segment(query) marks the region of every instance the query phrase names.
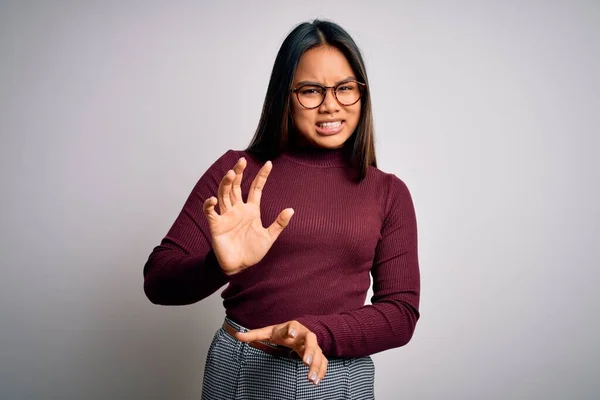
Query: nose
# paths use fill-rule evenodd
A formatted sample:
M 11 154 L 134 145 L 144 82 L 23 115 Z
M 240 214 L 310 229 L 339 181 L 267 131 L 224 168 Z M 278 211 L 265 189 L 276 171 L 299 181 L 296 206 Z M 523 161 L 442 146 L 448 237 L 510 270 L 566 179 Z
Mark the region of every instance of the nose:
M 329 113 L 336 112 L 340 110 L 340 105 L 336 99 L 334 93 L 334 88 L 327 88 L 325 92 L 325 98 L 323 102 L 319 108 L 319 111 L 323 113 Z

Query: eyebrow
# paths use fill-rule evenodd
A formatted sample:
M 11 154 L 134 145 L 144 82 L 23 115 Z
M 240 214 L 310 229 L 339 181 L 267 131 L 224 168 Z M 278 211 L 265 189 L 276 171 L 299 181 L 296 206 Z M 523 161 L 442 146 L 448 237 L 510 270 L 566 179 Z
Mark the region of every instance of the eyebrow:
M 293 87 L 297 87 L 305 85 L 310 85 L 325 86 L 327 86 L 323 84 L 318 82 L 310 81 L 300 81 L 302 82 L 299 82 Z M 350 76 L 335 83 L 334 86 L 339 84 L 342 83 L 353 80 L 358 80 L 354 77 Z

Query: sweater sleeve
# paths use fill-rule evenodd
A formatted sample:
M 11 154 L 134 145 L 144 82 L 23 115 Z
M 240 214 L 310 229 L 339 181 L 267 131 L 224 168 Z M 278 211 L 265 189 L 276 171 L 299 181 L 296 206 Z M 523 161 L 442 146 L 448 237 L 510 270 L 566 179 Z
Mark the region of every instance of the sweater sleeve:
M 217 195 L 219 183 L 227 171 L 233 167 L 240 156 L 239 152 L 229 150 L 216 161 L 203 175 L 196 184 L 171 228 L 158 246 L 153 249 L 143 269 L 145 294 L 152 303 L 163 305 L 183 305 L 195 303 L 209 296 L 228 282 L 228 277 L 222 272 L 212 248 L 212 240 L 207 220 L 203 211 L 203 204 L 206 199 Z
M 318 342 L 326 356 L 341 357 L 362 357 L 407 344 L 411 339 L 419 316 L 420 278 L 417 245 L 417 232 L 415 210 L 407 185 L 393 174 L 389 174 L 390 183 L 386 205 L 386 213 L 375 255 L 371 272 L 373 280 L 373 296 L 370 305 L 366 305 L 354 311 L 331 315 L 314 315 L 301 317 L 297 320 L 316 334 Z

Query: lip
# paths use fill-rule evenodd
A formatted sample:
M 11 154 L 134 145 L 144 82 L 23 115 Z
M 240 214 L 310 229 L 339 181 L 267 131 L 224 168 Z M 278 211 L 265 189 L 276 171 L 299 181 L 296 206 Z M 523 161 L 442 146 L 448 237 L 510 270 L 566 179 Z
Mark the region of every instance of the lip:
M 339 120 L 331 120 L 319 121 L 315 124 L 315 128 L 316 132 L 320 135 L 327 136 L 334 135 L 338 133 L 343 129 L 345 125 L 345 120 L 341 120 L 337 119 Z M 321 127 L 317 124 L 325 122 L 341 122 L 340 126 L 333 128 L 327 128 Z

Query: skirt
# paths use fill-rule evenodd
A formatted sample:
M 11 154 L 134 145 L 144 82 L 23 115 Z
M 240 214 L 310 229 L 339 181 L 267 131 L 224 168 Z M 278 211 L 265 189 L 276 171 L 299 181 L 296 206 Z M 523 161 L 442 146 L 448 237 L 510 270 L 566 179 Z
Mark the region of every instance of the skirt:
M 210 346 L 206 362 L 201 400 L 340 400 L 344 399 L 361 400 L 374 399 L 374 365 L 371 357 L 353 358 L 328 358 L 329 364 L 324 378 L 317 386 L 307 379 L 308 367 L 300 360 L 288 357 L 281 357 L 272 355 L 239 341 L 226 332 L 224 328 L 220 328 L 216 333 Z M 226 322 L 239 331 L 244 332 L 248 330 L 226 317 Z

